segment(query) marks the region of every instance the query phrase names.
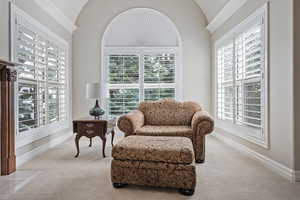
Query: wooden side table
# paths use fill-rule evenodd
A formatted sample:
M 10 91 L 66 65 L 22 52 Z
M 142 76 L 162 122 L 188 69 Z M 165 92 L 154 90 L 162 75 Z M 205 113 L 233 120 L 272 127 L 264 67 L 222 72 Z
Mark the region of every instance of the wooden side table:
M 113 141 L 115 133 L 116 119 L 117 118 L 111 118 L 103 117 L 101 118 L 96 120 L 91 118 L 87 118 L 76 120 L 73 121 L 73 130 L 74 134 L 77 133 L 75 140 L 75 141 L 77 152 L 76 156 L 75 154 L 76 159 L 78 157 L 80 152 L 79 147 L 79 141 L 82 136 L 88 137 L 90 140 L 90 148 L 92 145 L 92 138 L 98 136 L 101 138 L 102 142 L 102 151 L 103 157 L 107 157 L 105 155 L 106 137 L 110 132 L 112 136 L 111 141 L 112 147 L 113 145 Z

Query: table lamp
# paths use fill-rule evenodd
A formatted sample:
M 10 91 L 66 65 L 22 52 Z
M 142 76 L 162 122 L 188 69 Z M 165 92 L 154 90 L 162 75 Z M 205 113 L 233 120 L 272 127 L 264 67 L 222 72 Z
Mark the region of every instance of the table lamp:
M 88 83 L 86 86 L 86 98 L 89 99 L 96 99 L 96 101 L 95 105 L 91 110 L 90 108 L 89 114 L 94 117 L 96 118 L 94 119 L 99 119 L 100 117 L 100 116 L 104 115 L 105 111 L 104 110 L 100 108 L 99 104 L 99 100 L 97 100 L 101 97 L 100 94 L 100 84 L 98 83 Z

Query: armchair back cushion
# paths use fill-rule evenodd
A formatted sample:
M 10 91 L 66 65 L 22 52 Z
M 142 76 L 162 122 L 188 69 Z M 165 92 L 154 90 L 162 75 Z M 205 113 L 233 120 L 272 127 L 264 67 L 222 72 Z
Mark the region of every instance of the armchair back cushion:
M 198 103 L 192 102 L 178 102 L 174 100 L 168 99 L 154 102 L 149 101 L 140 103 L 139 109 L 144 115 L 145 121 L 145 125 L 162 126 L 191 126 L 191 123 L 193 116 L 196 112 L 201 110 L 201 108 Z

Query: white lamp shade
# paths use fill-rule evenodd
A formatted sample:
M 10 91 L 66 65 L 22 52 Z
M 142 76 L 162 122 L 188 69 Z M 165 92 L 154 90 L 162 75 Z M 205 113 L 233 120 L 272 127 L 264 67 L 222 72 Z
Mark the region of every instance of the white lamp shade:
M 86 86 L 86 98 L 89 99 L 97 99 L 101 97 L 100 94 L 100 83 L 88 83 Z

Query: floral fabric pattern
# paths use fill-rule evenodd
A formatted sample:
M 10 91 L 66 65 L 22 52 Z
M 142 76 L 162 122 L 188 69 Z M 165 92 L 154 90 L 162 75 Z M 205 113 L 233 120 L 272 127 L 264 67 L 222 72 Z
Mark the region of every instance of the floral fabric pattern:
M 112 154 L 113 159 L 111 165 L 111 179 L 113 183 L 133 184 L 140 185 L 160 187 L 169 187 L 181 189 L 194 189 L 196 184 L 196 173 L 194 163 L 193 146 L 190 139 L 183 137 L 161 137 L 139 136 L 129 136 L 122 140 L 113 147 Z
M 147 161 L 160 162 L 178 164 L 191 164 L 194 159 L 193 146 L 191 140 L 187 138 L 183 137 L 162 137 L 140 136 L 130 136 L 125 138 L 115 145 L 112 151 L 112 156 L 114 159 L 121 160 Z
M 194 189 L 196 185 L 196 173 L 194 164 L 187 165 L 179 164 L 174 164 L 158 162 L 119 160 L 113 159 L 111 165 L 111 181 L 114 183 L 118 183 L 140 185 L 146 186 L 161 187 L 165 187 L 183 189 Z
M 214 125 L 214 121 L 210 116 L 208 112 L 204 111 L 199 111 L 195 113 L 192 119 L 191 125 L 193 130 L 195 130 L 195 132 L 199 132 L 203 136 L 208 133 L 211 133 L 213 131 Z M 204 127 L 202 122 L 209 122 L 209 124 L 206 124 Z M 202 131 L 199 129 L 203 129 Z
M 152 102 L 150 101 L 146 102 L 142 102 L 139 107 L 139 110 L 144 113 L 145 120 L 145 124 L 150 125 L 175 125 L 191 126 L 191 121 L 194 114 L 196 112 L 201 110 L 201 107 L 197 104 L 193 102 L 178 102 L 174 100 L 170 100 L 169 99 L 160 101 Z
M 192 139 L 193 131 L 191 127 L 189 126 L 152 126 L 146 125 L 136 130 L 136 135 L 153 136 L 171 136 L 186 137 Z
M 128 136 L 133 134 L 136 130 L 144 125 L 144 115 L 141 111 L 137 110 L 135 111 L 130 113 L 126 115 L 121 116 L 118 121 L 118 125 L 119 129 L 125 133 L 125 136 Z
M 208 112 L 204 111 L 196 102 L 178 102 L 174 100 L 166 99 L 155 102 L 142 102 L 139 107 L 139 110 L 130 113 L 119 118 L 118 123 L 118 127 L 124 132 L 126 137 L 132 135 L 157 136 L 178 136 L 190 138 L 192 141 L 194 149 L 195 159 L 198 163 L 204 161 L 205 157 L 205 135 L 210 134 L 214 128 L 214 121 L 211 117 Z

